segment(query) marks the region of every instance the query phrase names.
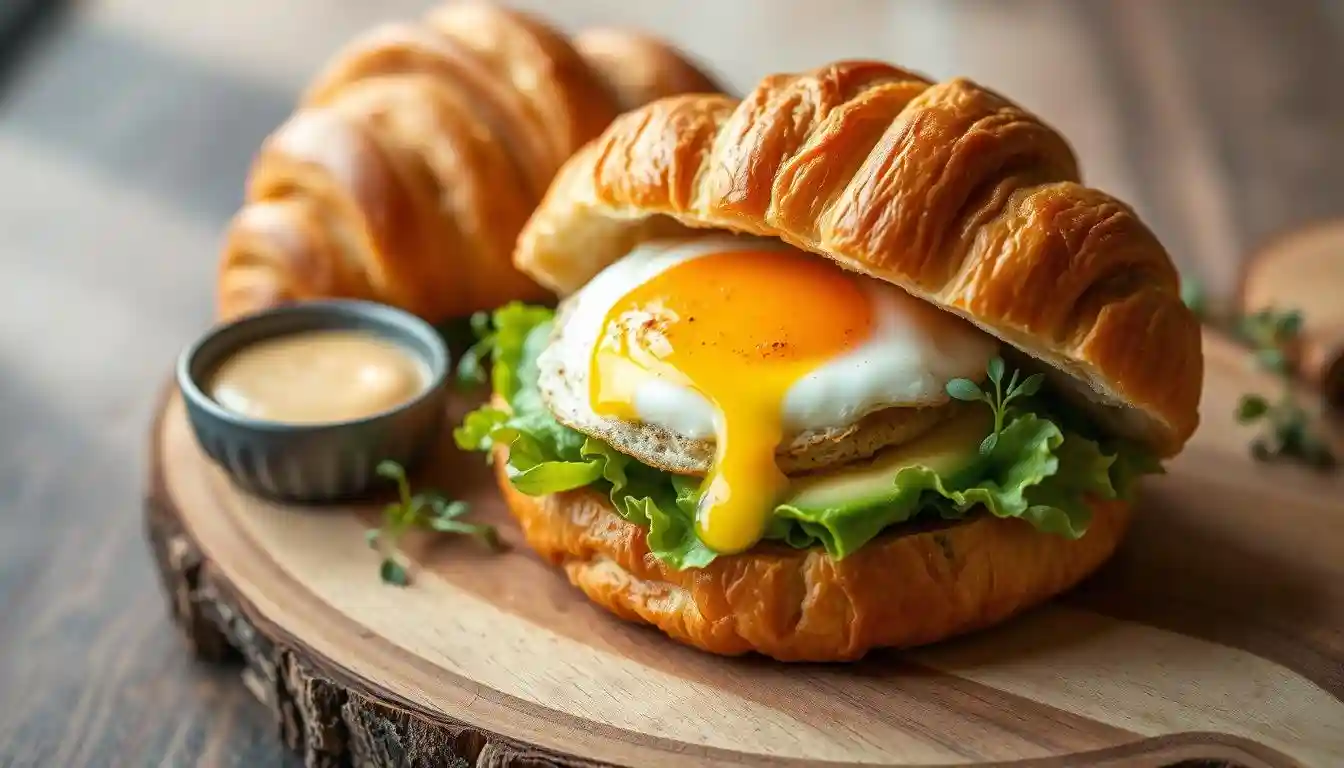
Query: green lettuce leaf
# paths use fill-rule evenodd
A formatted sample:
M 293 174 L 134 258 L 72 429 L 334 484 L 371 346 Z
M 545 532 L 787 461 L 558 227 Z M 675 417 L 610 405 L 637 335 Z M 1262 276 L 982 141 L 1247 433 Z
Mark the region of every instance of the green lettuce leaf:
M 896 472 L 891 495 L 879 504 L 842 506 L 809 511 L 782 502 L 768 521 L 764 538 L 795 548 L 821 547 L 838 560 L 852 554 L 887 529 L 923 515 L 957 520 L 976 510 L 1006 518 L 1021 518 L 1046 533 L 1075 539 L 1085 534 L 1091 518 L 1087 498 L 1127 498 L 1139 476 L 1163 471 L 1155 458 L 1139 446 L 1119 441 L 1101 441 L 1077 427 L 1073 413 L 1061 418 L 1036 406 L 1013 410 L 1000 435 L 975 472 L 955 483 L 926 466 L 911 465 Z M 540 394 L 536 360 L 550 338 L 553 313 L 545 308 L 510 305 L 494 313 L 491 345 L 493 389 L 508 402 L 508 410 L 486 405 L 467 415 L 453 435 L 463 450 L 490 451 L 496 444 L 509 447 L 507 472 L 511 483 L 525 494 L 542 495 L 589 487 L 607 494 L 620 517 L 647 529 L 646 540 L 651 554 L 676 569 L 703 568 L 717 557 L 697 536 L 694 521 L 700 493 L 698 478 L 675 475 L 645 465 L 601 442 L 558 423 L 545 406 Z
M 1136 484 L 1143 475 L 1165 475 L 1165 469 L 1154 454 L 1140 446 L 1124 441 L 1116 441 L 1106 447 L 1114 454 L 1115 459 L 1110 469 L 1111 479 L 1117 498 L 1126 499 L 1131 498 Z
M 913 464 L 896 472 L 892 497 L 879 505 L 864 507 L 843 506 L 822 510 L 803 510 L 785 503 L 776 508 L 776 517 L 795 521 L 805 537 L 794 531 L 769 531 L 793 546 L 821 545 L 835 558 L 842 558 L 859 549 L 888 527 L 907 521 L 925 510 L 933 510 L 946 519 L 959 519 L 978 506 L 999 517 L 1021 517 L 1043 531 L 1077 539 L 1085 533 L 1091 515 L 1084 498 L 1090 494 L 1113 499 L 1113 487 L 1107 471 L 1114 457 L 1102 455 L 1096 443 L 1075 435 L 1064 436 L 1055 424 L 1033 412 L 1021 413 L 1004 428 L 977 481 L 957 487 L 928 467 Z
M 703 567 L 713 560 L 715 554 L 702 544 L 694 532 L 694 511 L 698 493 L 694 482 L 676 483 L 680 478 L 642 464 L 601 442 L 560 424 L 544 406 L 538 384 L 537 358 L 549 339 L 553 317 L 549 310 L 505 308 L 494 315 L 493 370 L 492 381 L 496 391 L 510 404 L 507 411 L 487 404 L 469 413 L 454 431 L 455 443 L 464 450 L 489 451 L 496 445 L 509 446 L 507 473 L 512 485 L 528 495 L 543 495 L 596 485 L 604 487 L 617 513 L 630 522 L 648 528 L 647 545 L 661 559 L 679 569 Z
M 520 383 L 517 375 L 519 363 L 524 356 L 524 344 L 530 333 L 537 325 L 551 321 L 554 311 L 545 307 L 514 301 L 505 305 L 488 316 L 482 313 L 472 316 L 471 327 L 477 338 L 476 343 L 464 353 L 458 363 L 457 371 L 459 379 L 470 381 L 483 378 L 483 358 L 488 354 L 492 357 L 491 382 L 493 391 L 509 400 L 516 392 Z
M 509 411 L 487 405 L 478 408 L 468 413 L 463 419 L 463 423 L 452 431 L 456 445 L 463 450 L 491 452 L 494 444 L 494 431 L 503 427 L 510 417 Z M 493 460 L 493 453 L 488 458 Z

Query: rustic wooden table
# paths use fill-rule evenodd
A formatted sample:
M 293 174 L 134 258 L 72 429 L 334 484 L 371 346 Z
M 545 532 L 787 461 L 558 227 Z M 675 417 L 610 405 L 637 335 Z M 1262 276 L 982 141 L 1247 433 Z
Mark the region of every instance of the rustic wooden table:
M 139 504 L 149 412 L 178 350 L 210 322 L 214 255 L 222 225 L 239 201 L 245 168 L 258 141 L 286 115 L 301 84 L 340 43 L 375 21 L 416 14 L 428 0 L 369 3 L 352 0 L 192 0 L 97 0 L 64 15 L 16 57 L 0 92 L 0 707 L 0 766 L 289 765 L 268 721 L 232 672 L 194 664 L 167 618 L 143 539 Z M 1075 144 L 1089 181 L 1133 202 L 1188 273 L 1198 274 L 1215 295 L 1232 289 L 1238 263 L 1255 243 L 1285 228 L 1344 211 L 1344 109 L 1344 5 L 1330 0 L 1268 3 L 1262 0 L 946 2 L 764 0 L 630 3 L 619 0 L 534 0 L 523 4 L 567 27 L 604 21 L 642 25 L 675 40 L 742 90 L 765 72 L 807 67 L 837 57 L 882 57 L 939 77 L 966 74 L 1010 95 L 1058 126 Z

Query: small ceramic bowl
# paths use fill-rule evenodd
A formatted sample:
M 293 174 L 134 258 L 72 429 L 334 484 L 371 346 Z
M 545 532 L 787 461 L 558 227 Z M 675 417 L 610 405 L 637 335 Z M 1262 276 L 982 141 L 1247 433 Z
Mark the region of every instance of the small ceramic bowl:
M 409 470 L 437 440 L 443 425 L 448 386 L 449 352 L 437 329 L 412 314 L 382 304 L 352 300 L 327 300 L 292 304 L 258 312 L 214 328 L 181 354 L 177 368 L 177 383 L 183 395 L 192 429 L 203 450 L 244 488 L 260 496 L 292 502 L 328 502 L 360 495 L 382 481 L 375 468 L 383 460 L 394 460 Z M 318 424 L 290 424 L 259 420 L 226 409 L 205 393 L 206 383 L 219 365 L 235 352 L 252 343 L 282 335 L 315 330 L 360 330 L 374 333 L 396 343 L 426 364 L 429 379 L 422 393 L 395 408 L 362 419 Z

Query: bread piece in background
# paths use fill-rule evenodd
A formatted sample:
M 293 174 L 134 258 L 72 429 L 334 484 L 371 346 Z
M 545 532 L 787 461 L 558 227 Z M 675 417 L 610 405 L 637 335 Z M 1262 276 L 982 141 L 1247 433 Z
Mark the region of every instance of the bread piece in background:
M 601 74 L 616 99 L 622 113 L 669 95 L 719 92 L 723 89 L 667 42 L 637 30 L 601 27 L 581 31 L 571 40 L 585 60 Z
M 293 114 L 264 141 L 249 173 L 244 204 L 227 227 L 218 270 L 217 317 L 222 320 L 286 302 L 335 297 L 371 299 L 397 306 L 437 323 L 512 300 L 545 301 L 550 292 L 512 268 L 511 253 L 516 236 L 560 165 L 623 111 L 660 97 L 690 91 L 721 91 L 717 84 L 668 45 L 644 33 L 605 29 L 576 43 L 534 16 L 481 1 L 434 7 L 415 23 L 388 23 L 358 37 L 336 54 L 313 80 Z

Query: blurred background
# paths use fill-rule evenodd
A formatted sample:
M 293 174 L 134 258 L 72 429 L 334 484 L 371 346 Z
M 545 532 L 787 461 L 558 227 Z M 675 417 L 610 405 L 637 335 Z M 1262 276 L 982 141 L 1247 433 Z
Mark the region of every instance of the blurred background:
M 220 233 L 241 202 L 246 171 L 261 141 L 290 113 L 303 86 L 344 42 L 378 22 L 416 17 L 432 4 L 425 0 L 92 0 L 80 3 L 0 1 L 0 765 L 284 765 L 270 725 L 233 674 L 195 666 L 168 621 L 141 533 L 139 501 L 148 421 L 177 353 L 211 321 Z M 922 0 L 530 0 L 511 3 L 568 30 L 599 24 L 640 27 L 676 43 L 740 94 L 766 73 L 809 68 L 836 58 L 879 57 L 938 78 L 967 75 L 1025 105 L 1064 133 L 1079 155 L 1086 181 L 1134 204 L 1187 275 L 1197 275 L 1213 296 L 1231 294 L 1246 255 L 1274 234 L 1344 212 L 1344 3 L 1328 0 Z

